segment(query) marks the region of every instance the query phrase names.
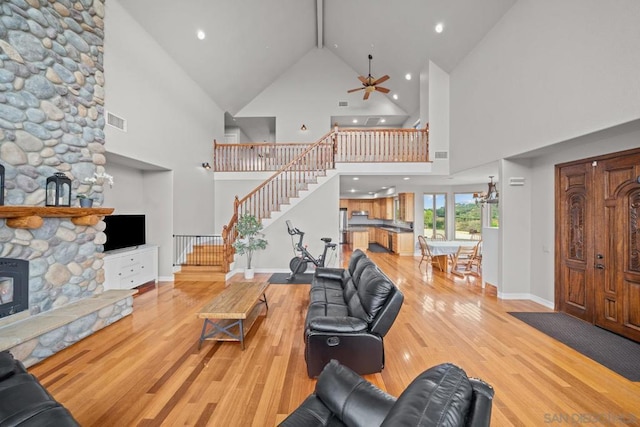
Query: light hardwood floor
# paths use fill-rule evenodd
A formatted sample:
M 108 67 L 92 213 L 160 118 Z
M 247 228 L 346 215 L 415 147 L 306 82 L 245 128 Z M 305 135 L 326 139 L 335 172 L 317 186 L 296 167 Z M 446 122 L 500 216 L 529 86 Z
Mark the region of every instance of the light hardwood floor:
M 211 426 L 274 426 L 296 407 L 314 389 L 315 381 L 307 377 L 304 359 L 303 325 L 308 299 L 308 285 L 271 285 L 266 292 L 269 304 L 268 316 L 259 318 L 249 333 L 244 352 L 238 343 L 204 342 L 201 351 L 197 349 L 202 320 L 195 313 L 223 288 L 224 283 L 206 282 L 161 283 L 157 289 L 135 297 L 133 314 L 30 368 L 52 394 L 68 408 L 83 426 L 172 426 L 176 425 Z M 640 425 L 640 383 L 631 382 L 510 316 L 507 311 L 550 311 L 532 301 L 503 301 L 482 290 L 474 278 L 462 278 L 417 266 L 419 258 L 370 253 L 371 257 L 405 294 L 405 301 L 398 318 L 385 338 L 386 366 L 382 373 L 367 376 L 368 380 L 396 396 L 423 370 L 443 362 L 452 362 L 464 368 L 468 375 L 482 378 L 496 389 L 491 423 L 495 426 L 514 426 L 571 425 L 571 420 L 593 425 Z M 608 417 L 608 422 L 594 423 L 594 417 Z

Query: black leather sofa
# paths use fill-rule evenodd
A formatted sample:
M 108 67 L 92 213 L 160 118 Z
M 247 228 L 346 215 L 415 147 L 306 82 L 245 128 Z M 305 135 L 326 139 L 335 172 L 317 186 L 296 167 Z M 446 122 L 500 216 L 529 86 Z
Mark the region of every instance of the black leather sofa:
M 281 423 L 281 427 L 360 426 L 391 426 L 395 427 L 412 426 L 465 426 L 480 427 L 489 426 L 494 392 L 493 388 L 482 380 L 469 378 L 461 368 L 449 363 L 435 366 L 420 374 L 402 393 L 397 399 L 378 388 L 333 359 L 324 369 L 318 378 L 314 393 L 307 397 L 300 406 Z
M 389 330 L 399 313 L 404 297 L 392 281 L 360 250 L 355 250 L 350 258 L 348 268 L 317 268 L 311 283 L 310 300 L 305 322 L 305 357 L 309 377 L 317 377 L 330 359 L 335 359 L 360 374 L 369 374 L 382 371 L 384 364 L 384 351 L 383 338 Z
M 13 426 L 34 427 L 57 427 L 80 426 L 69 411 L 56 401 L 46 390 L 33 375 L 29 374 L 22 363 L 18 360 L 14 359 L 12 353 L 3 350 L 0 354 L 0 426 L 5 427 Z

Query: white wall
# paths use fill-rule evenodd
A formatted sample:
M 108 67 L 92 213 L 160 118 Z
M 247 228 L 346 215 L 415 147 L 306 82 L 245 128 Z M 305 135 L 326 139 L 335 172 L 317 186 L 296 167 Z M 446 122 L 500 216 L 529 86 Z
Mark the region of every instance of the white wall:
M 528 299 L 531 287 L 531 243 L 532 229 L 531 207 L 533 202 L 532 197 L 532 183 L 529 158 L 520 160 L 503 160 L 500 164 L 500 181 L 497 186 L 500 197 L 500 219 L 499 234 L 501 253 L 501 262 L 498 267 L 498 284 L 494 283 L 498 288 L 498 297 L 508 299 Z M 510 186 L 508 182 L 510 177 L 525 177 L 525 186 Z
M 224 140 L 224 113 L 141 28 L 124 10 L 118 0 L 109 0 L 106 4 L 105 29 L 105 109 L 127 120 L 127 133 L 105 126 L 107 152 L 159 166 L 171 172 L 155 173 L 139 179 L 132 179 L 136 171 L 127 172 L 115 166 L 106 165 L 107 172 L 114 176 L 115 184 L 111 193 L 105 189 L 105 207 L 112 203 L 117 212 L 135 210 L 147 214 L 148 237 L 153 236 L 154 243 L 160 244 L 159 276 L 171 276 L 171 237 L 173 233 L 182 234 L 213 233 L 214 197 L 213 174 L 204 172 L 201 162 L 211 162 L 213 139 Z M 118 189 L 125 194 L 115 195 Z
M 276 219 L 263 230 L 268 244 L 267 249 L 254 254 L 254 267 L 257 271 L 264 270 L 270 271 L 277 270 L 288 271 L 289 262 L 294 255 L 291 237 L 288 233 L 285 221 L 290 219 L 294 226 L 305 233 L 304 243 L 315 258 L 323 252 L 324 244 L 319 238 L 326 237 L 331 237 L 334 242 L 339 242 L 339 175 L 330 178 L 309 195 L 296 204 L 282 216 Z M 244 268 L 246 264 L 245 257 L 237 257 L 235 268 L 240 269 Z M 294 236 L 296 241 L 300 237 Z
M 313 49 L 289 69 L 247 105 L 237 113 L 235 117 L 263 117 L 276 116 L 276 142 L 314 142 L 331 130 L 330 116 L 338 115 L 409 115 L 381 94 L 372 94 L 366 102 L 362 100 L 362 91 L 348 94 L 346 90 L 359 87 L 358 73 L 347 65 L 328 49 Z M 350 107 L 338 107 L 338 100 L 347 100 Z M 303 122 L 308 130 L 304 132 L 299 130 Z
M 505 14 L 503 18 L 479 44 L 451 73 L 451 169 L 455 172 L 603 129 L 640 118 L 640 3 L 636 0 L 603 1 L 597 0 L 520 0 Z
M 147 210 L 142 197 L 144 193 L 144 187 L 143 180 L 144 174 L 142 170 L 132 168 L 115 163 L 108 163 L 108 173 L 114 177 L 114 184 L 111 188 L 105 184 L 103 190 L 104 200 L 103 205 L 107 207 L 115 207 L 114 214 L 144 214 Z
M 449 159 L 435 159 L 435 152 L 440 151 L 449 152 L 450 128 L 450 79 L 449 75 L 434 63 L 429 61 L 428 91 L 429 95 L 428 107 L 429 121 L 429 157 L 433 162 L 432 166 L 434 174 L 440 174 L 445 175 L 449 173 Z

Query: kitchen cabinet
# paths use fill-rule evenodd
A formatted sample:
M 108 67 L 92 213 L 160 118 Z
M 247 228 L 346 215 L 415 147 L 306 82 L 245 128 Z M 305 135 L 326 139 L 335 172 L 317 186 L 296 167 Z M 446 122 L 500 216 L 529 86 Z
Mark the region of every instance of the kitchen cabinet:
M 371 243 L 375 243 L 377 242 L 376 229 L 378 228 L 374 227 L 368 227 L 369 235 L 369 242 Z
M 372 213 L 373 207 L 375 200 L 371 199 L 340 199 L 340 208 L 347 208 L 348 213 L 348 217 L 351 218 L 354 211 L 364 211 L 369 212 L 369 218 L 373 218 Z
M 386 197 L 384 198 L 377 199 L 380 204 L 380 219 L 389 220 L 393 220 L 393 197 Z
M 406 222 L 414 222 L 414 193 L 398 193 L 399 205 L 399 220 Z

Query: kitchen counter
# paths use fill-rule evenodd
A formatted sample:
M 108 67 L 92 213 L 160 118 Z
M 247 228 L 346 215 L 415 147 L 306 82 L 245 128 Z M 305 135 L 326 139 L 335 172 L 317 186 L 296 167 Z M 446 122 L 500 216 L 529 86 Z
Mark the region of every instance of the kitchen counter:
M 375 243 L 389 250 L 393 253 L 404 256 L 413 256 L 415 252 L 413 234 L 413 230 L 407 228 L 381 225 L 353 225 L 348 228 L 348 242 L 353 250 L 358 249 L 367 250 L 370 243 Z

